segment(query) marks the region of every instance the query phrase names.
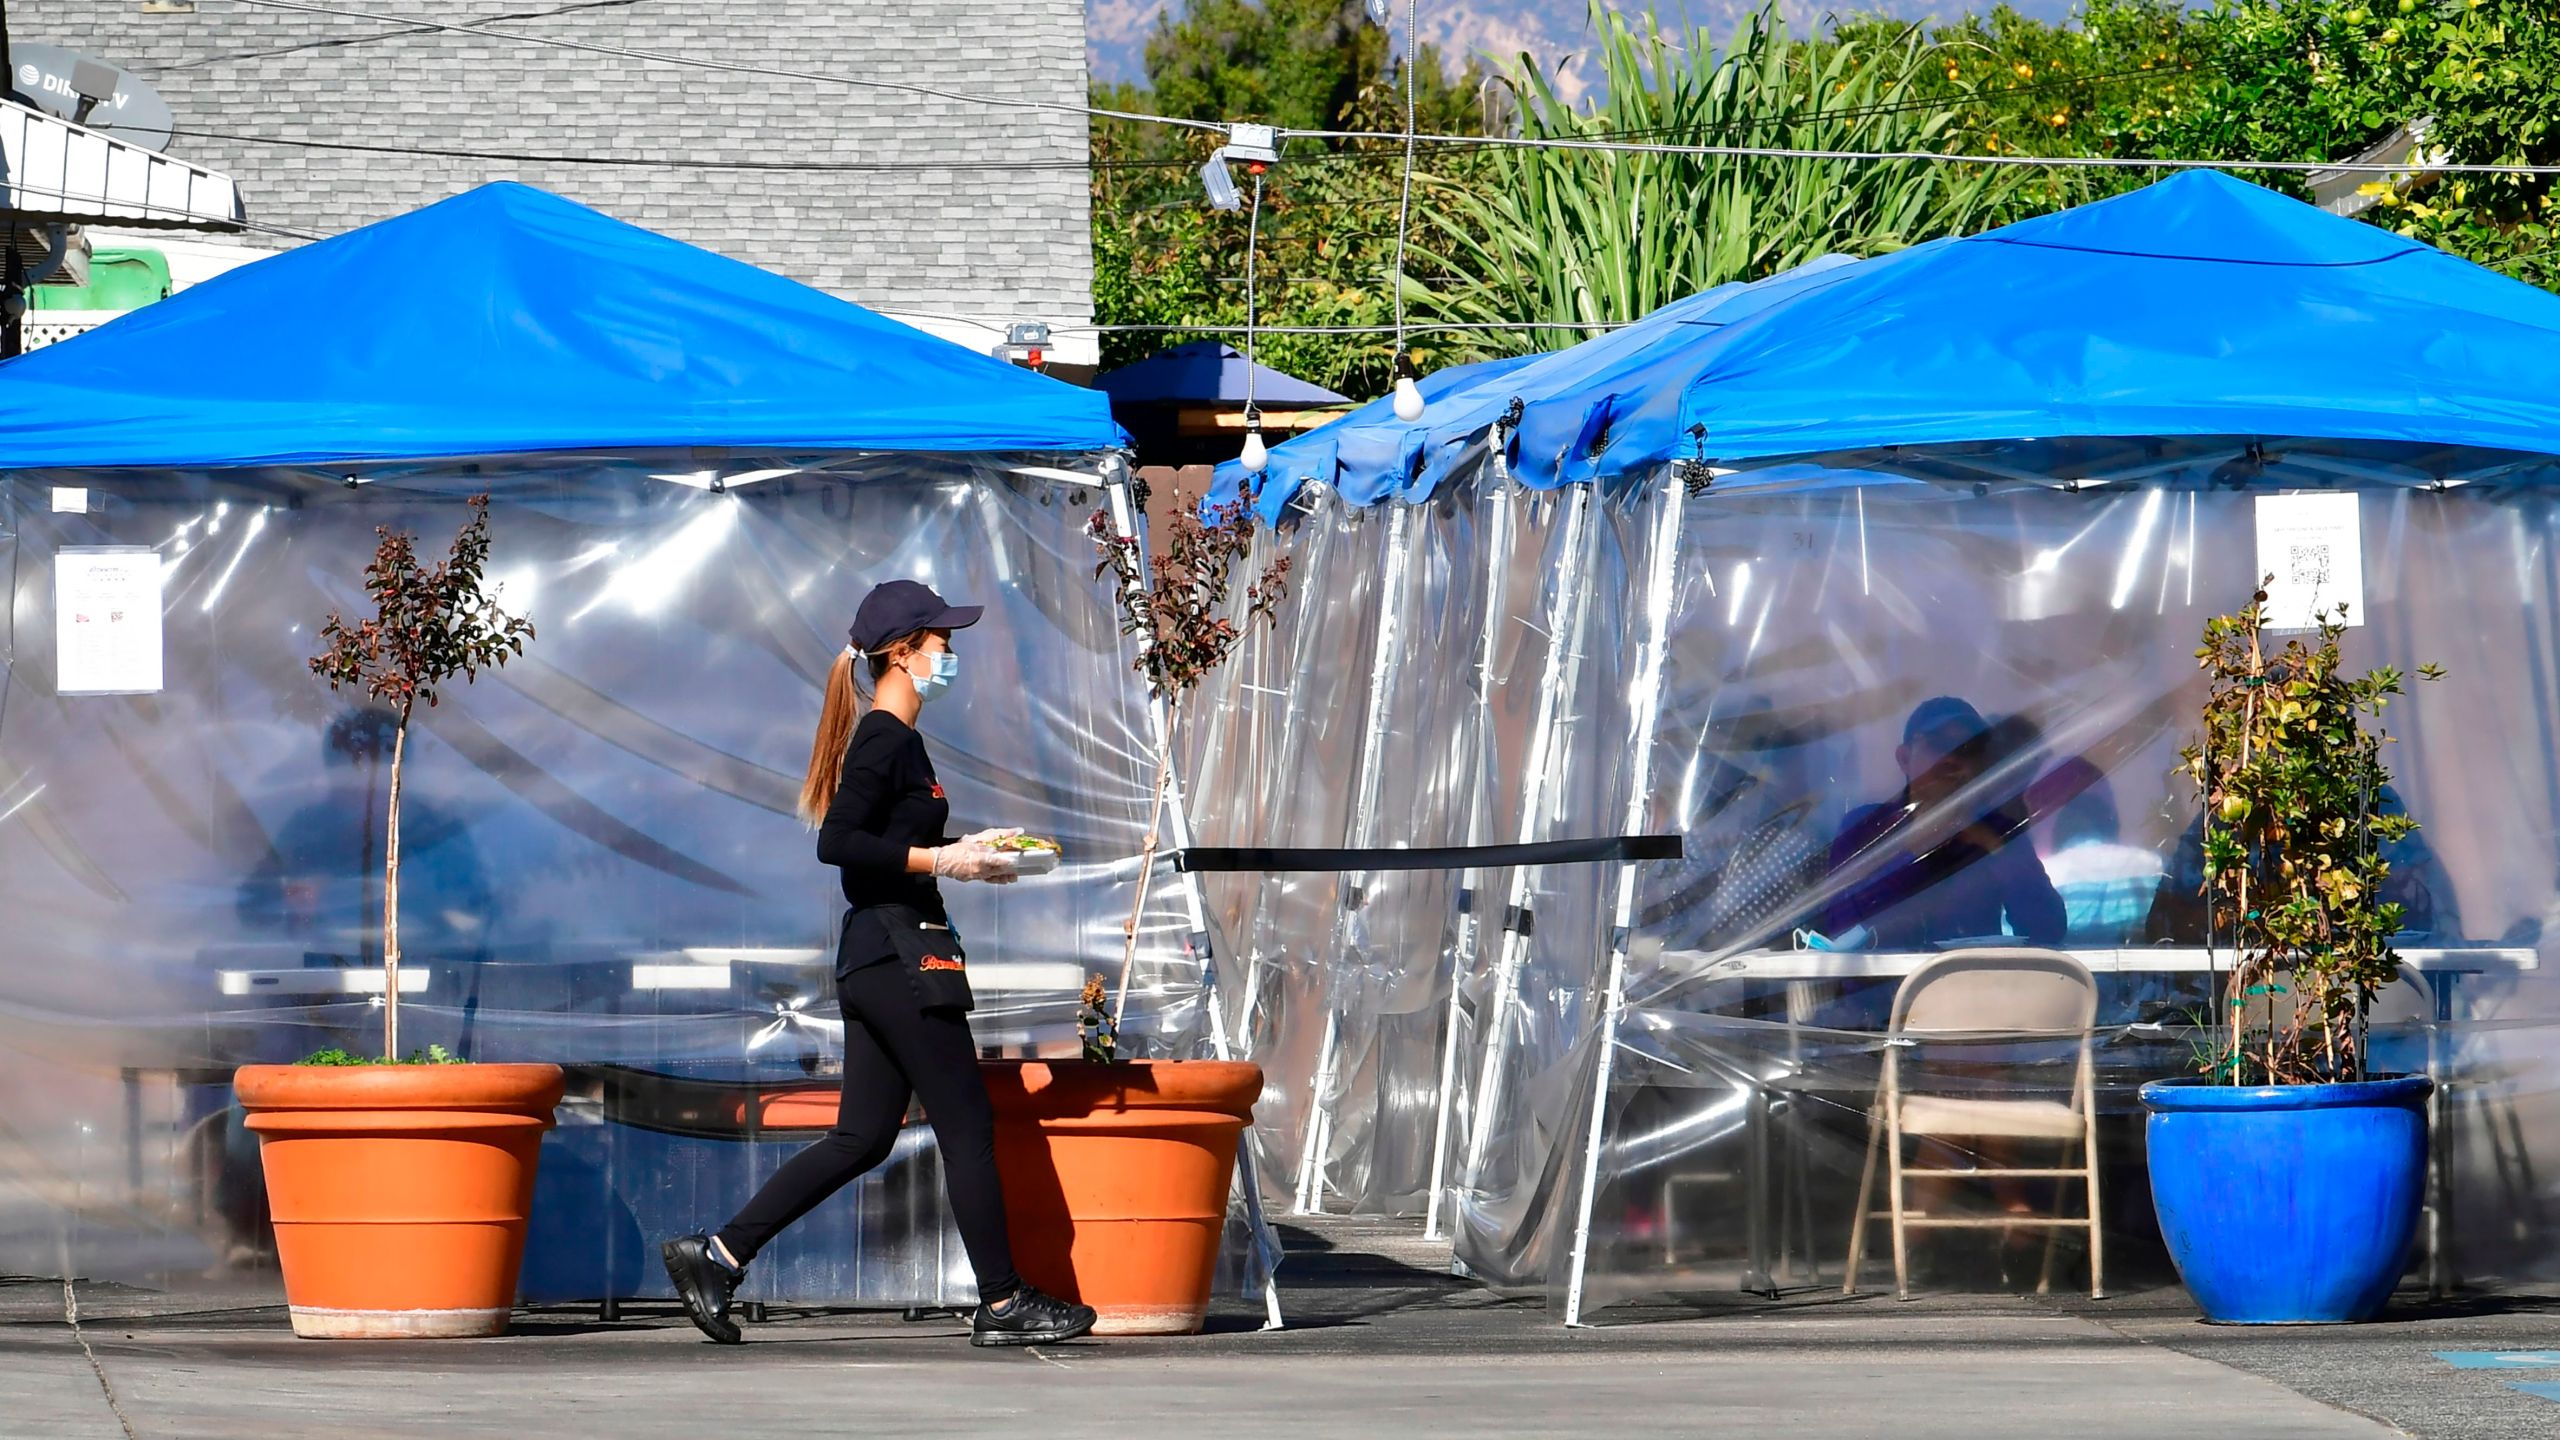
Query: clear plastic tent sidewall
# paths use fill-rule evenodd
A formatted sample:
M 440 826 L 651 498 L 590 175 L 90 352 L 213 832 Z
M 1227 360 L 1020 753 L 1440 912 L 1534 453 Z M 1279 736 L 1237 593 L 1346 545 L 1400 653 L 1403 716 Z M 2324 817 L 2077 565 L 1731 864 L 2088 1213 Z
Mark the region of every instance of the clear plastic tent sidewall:
M 1300 1093 L 1265 1179 L 1279 1199 L 1435 1222 L 1465 1270 L 1503 1289 L 1541 1291 L 1573 1318 L 1610 1306 L 1843 1286 L 1861 1186 L 1881 1212 L 1893 1180 L 1871 1122 L 1890 1059 L 1902 1090 L 1958 1100 L 2075 1103 L 2079 1039 L 2007 1034 L 1911 1045 L 1890 1035 L 1902 977 L 1958 943 L 2059 947 L 2092 970 L 2097 1020 L 2086 1045 L 2095 1162 L 2059 1141 L 1905 1140 L 1907 1169 L 2064 1169 L 2071 1177 L 1906 1176 L 1910 1207 L 1985 1224 L 1907 1232 L 1914 1288 L 2090 1287 L 2088 1232 L 2019 1221 L 2085 1218 L 2092 1165 L 2110 1290 L 2173 1282 L 2144 1185 L 2140 1083 L 2192 1072 L 2218 969 L 2228 964 L 2197 904 L 2196 801 L 2174 768 L 2203 698 L 2192 655 L 2205 620 L 2243 605 L 2258 577 L 2258 504 L 2298 492 L 2356 496 L 2363 576 L 2349 662 L 2451 671 L 2388 711 L 2397 796 L 2426 828 L 2393 862 L 2411 974 L 2376 1006 L 2376 1063 L 2440 1076 L 2438 1185 L 2410 1278 L 2440 1285 L 2529 1286 L 2560 1270 L 2550 1223 L 2560 1110 L 2549 926 L 2560 868 L 2553 618 L 2560 584 L 2548 463 L 2339 444 L 2266 451 L 2202 441 L 1778 464 L 1692 487 L 1660 470 L 1604 488 L 1520 491 L 1481 453 L 1429 504 L 1349 512 L 1318 491 L 1284 531 L 1302 566 L 1277 638 L 1321 611 L 1326 640 L 1227 688 L 1228 725 L 1286 736 L 1294 685 L 1326 712 L 1323 763 L 1238 765 L 1265 818 L 1308 820 L 1259 844 L 1461 844 L 1662 831 L 1685 836 L 1683 861 L 1500 874 L 1231 877 L 1227 914 L 1268 913 L 1295 1009 L 1264 1056 L 1276 1088 Z M 1911 717 L 1942 696 L 1979 718 L 1957 770 L 1940 770 Z M 1862 1233 L 1861 1291 L 1895 1285 L 1894 1238 L 1881 1214 Z M 1277 1173 L 1316 1156 L 1321 1186 Z M 1373 653 L 1380 635 L 1412 647 L 1402 661 Z M 1346 709 L 1382 731 L 1343 733 Z
M 377 525 L 408 529 L 436 556 L 478 493 L 492 493 L 493 581 L 538 632 L 524 656 L 418 711 L 405 767 L 403 922 L 403 1046 L 568 1066 L 571 1090 L 544 1153 L 523 1291 L 533 1301 L 660 1295 L 656 1240 L 718 1223 L 813 1134 L 800 1094 L 830 1113 L 844 1031 L 833 1001 L 832 940 L 843 903 L 794 810 L 820 694 L 854 604 L 878 580 L 909 576 L 988 613 L 959 640 L 961 684 L 922 720 L 957 826 L 1017 825 L 1062 843 L 1062 868 L 1008 887 L 946 887 L 972 955 L 976 1039 L 992 1053 L 1075 1054 L 1077 989 L 1094 972 L 1116 983 L 1150 810 L 1157 722 L 1085 529 L 1095 510 L 1135 513 L 1085 456 L 598 457 L 432 464 L 347 478 L 305 471 L 22 472 L 0 476 L 12 592 L 0 695 L 0 1088 L 14 1098 L 0 1122 L 0 1266 L 148 1283 L 266 1259 L 257 1155 L 228 1091 L 233 1066 L 380 1046 L 379 998 L 345 991 L 340 972 L 380 964 L 381 716 L 309 673 L 325 616 L 358 612 Z M 891 1161 L 795 1226 L 755 1268 L 760 1298 L 863 1305 L 955 1304 L 972 1294 L 969 1267 L 947 1216 L 929 1129 L 913 1114 Z M 66 555 L 103 547 L 148 550 L 162 572 L 163 686 L 149 694 L 59 694 L 55 573 Z M 1189 1059 L 1227 1050 L 1198 889 L 1165 864 L 1140 924 L 1123 1053 Z M 1260 1296 L 1278 1253 L 1250 1191 L 1239 1190 L 1221 1285 Z

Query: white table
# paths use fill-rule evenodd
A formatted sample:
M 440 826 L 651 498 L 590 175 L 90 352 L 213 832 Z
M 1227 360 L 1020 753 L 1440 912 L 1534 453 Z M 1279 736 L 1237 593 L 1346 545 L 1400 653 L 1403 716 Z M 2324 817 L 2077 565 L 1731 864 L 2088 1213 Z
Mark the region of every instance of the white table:
M 1811 981 L 1905 977 L 1945 951 L 1860 951 L 1756 950 L 1720 956 L 1706 951 L 1665 949 L 1653 956 L 1653 966 L 1697 980 Z M 2065 949 L 2097 975 L 2218 973 L 2232 968 L 2233 952 L 2194 946 L 2149 946 L 2106 949 Z M 2538 969 L 2538 952 L 2529 948 L 2480 946 L 2410 947 L 2399 951 L 2404 966 L 2421 974 L 2463 975 Z
M 2432 1022 L 2427 1029 L 2427 1074 L 2437 1083 L 2430 1097 L 2430 1166 L 2426 1234 L 2430 1290 L 2441 1297 L 2457 1284 L 2450 1227 L 2452 1155 L 2444 1102 L 2448 1065 L 2444 1035 L 2454 1016 L 2454 992 L 2463 976 L 2538 970 L 2539 953 L 2531 948 L 2459 945 L 2400 948 L 2402 966 L 2418 977 L 2432 1004 Z M 1677 976 L 1674 987 L 1709 994 L 1726 983 L 1783 982 L 1791 988 L 1788 1028 L 1801 1010 L 1802 986 L 1825 981 L 1903 978 L 1947 951 L 1869 951 L 1761 950 L 1719 955 L 1711 952 L 1666 949 L 1635 957 L 1658 973 Z M 2221 973 L 2233 967 L 2233 952 L 2196 946 L 2156 946 L 2065 950 L 2098 975 Z M 1775 1294 L 1767 1240 L 1767 1093 L 1755 1085 L 1751 1106 L 1755 1178 L 1750 1186 L 1749 1241 L 1751 1254 L 1743 1288 Z

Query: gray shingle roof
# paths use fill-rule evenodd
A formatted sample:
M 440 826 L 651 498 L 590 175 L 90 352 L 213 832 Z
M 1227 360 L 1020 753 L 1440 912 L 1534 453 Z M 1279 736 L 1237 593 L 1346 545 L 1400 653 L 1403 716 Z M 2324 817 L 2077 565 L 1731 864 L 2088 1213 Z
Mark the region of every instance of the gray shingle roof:
M 173 107 L 179 129 L 169 151 L 234 176 L 253 221 L 328 234 L 411 209 L 491 179 L 518 179 L 874 307 L 989 320 L 1089 321 L 1091 284 L 1085 123 L 1072 113 L 993 109 L 881 90 L 747 76 L 210 0 L 191 13 L 145 14 L 138 0 L 16 0 L 8 15 L 13 38 L 62 44 L 142 73 Z M 1082 0 L 433 0 L 316 0 L 357 10 L 508 27 L 531 34 L 761 65 L 1079 104 L 1087 89 Z M 868 170 L 713 169 L 370 154 L 224 136 L 637 160 L 824 161 L 882 167 Z

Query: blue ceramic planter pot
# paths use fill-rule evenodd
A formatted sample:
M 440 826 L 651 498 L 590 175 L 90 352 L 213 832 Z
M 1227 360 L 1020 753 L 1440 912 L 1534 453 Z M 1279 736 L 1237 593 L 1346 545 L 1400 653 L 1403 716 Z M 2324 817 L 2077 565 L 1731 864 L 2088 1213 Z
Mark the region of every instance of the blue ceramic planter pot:
M 2241 1087 L 2182 1080 L 2144 1085 L 2151 1190 L 2164 1237 L 2185 1286 L 2211 1321 L 2247 1324 L 2332 1323 L 2368 1320 L 2381 1311 L 2407 1265 L 2420 1215 L 2427 1172 L 2427 1077 L 2411 1076 L 2341 1084 Z

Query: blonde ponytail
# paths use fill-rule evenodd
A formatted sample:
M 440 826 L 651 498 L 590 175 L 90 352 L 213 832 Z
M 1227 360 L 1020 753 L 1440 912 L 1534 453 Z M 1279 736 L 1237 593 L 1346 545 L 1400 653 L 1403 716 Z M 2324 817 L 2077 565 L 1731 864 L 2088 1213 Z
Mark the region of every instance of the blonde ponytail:
M 821 713 L 798 806 L 800 817 L 812 827 L 822 822 L 839 785 L 847 750 L 864 706 L 855 679 L 855 658 L 849 650 L 837 653 L 827 681 Z

